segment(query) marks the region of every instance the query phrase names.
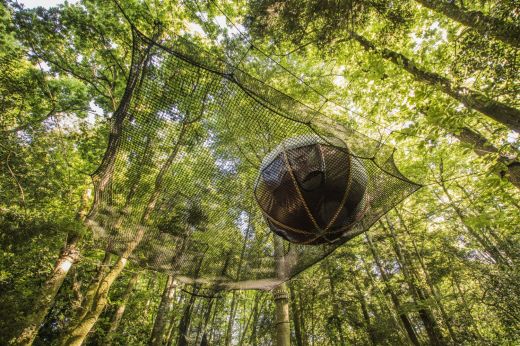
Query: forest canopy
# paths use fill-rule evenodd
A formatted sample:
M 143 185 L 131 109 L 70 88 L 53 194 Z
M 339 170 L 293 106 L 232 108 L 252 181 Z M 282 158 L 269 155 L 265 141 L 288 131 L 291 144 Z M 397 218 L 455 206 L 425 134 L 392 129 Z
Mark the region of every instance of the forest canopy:
M 50 7 L 27 8 L 15 0 L 0 3 L 0 227 L 0 345 L 289 345 L 451 345 L 514 344 L 520 340 L 520 161 L 520 5 L 515 1 L 484 0 L 476 1 L 407 0 L 398 2 L 354 0 L 264 0 L 242 1 L 214 0 L 141 0 L 113 1 L 81 0 Z M 251 290 L 232 290 L 206 282 L 190 282 L 175 274 L 176 257 L 168 258 L 173 267 L 162 268 L 146 254 L 168 247 L 174 238 L 177 253 L 186 253 L 190 236 L 205 242 L 217 230 L 221 236 L 210 238 L 225 268 L 210 268 L 224 276 L 227 263 L 247 263 L 247 254 L 278 252 L 281 248 L 255 209 L 240 210 L 235 202 L 254 187 L 236 183 L 254 181 L 253 169 L 281 139 L 300 135 L 301 128 L 284 119 L 273 123 L 272 136 L 237 120 L 265 122 L 268 114 L 234 96 L 238 93 L 200 74 L 215 98 L 219 90 L 230 90 L 228 118 L 196 117 L 219 107 L 194 92 L 185 97 L 195 101 L 170 108 L 169 114 L 145 97 L 143 103 L 128 103 L 131 85 L 168 98 L 167 88 L 185 88 L 180 62 L 170 76 L 161 73 L 161 56 L 136 55 L 136 31 L 166 49 L 185 49 L 192 56 L 212 56 L 234 70 L 222 72 L 231 79 L 240 73 L 271 88 L 269 94 L 327 116 L 322 129 L 338 134 L 336 125 L 387 149 L 402 175 L 423 187 L 379 216 L 368 231 L 357 234 L 324 258 L 277 287 L 248 285 Z M 114 192 L 105 204 L 120 207 L 109 234 L 134 222 L 153 224 L 159 231 L 155 237 L 128 240 L 119 248 L 102 237 L 86 219 L 100 199 L 99 184 Z M 122 114 L 129 114 L 123 140 L 134 145 L 114 172 L 126 185 L 103 181 L 102 171 Z M 167 199 L 153 198 L 162 183 L 176 187 Z M 267 238 L 262 248 L 247 242 L 250 230 Z M 187 259 L 195 273 L 204 272 L 204 256 Z M 174 119 L 156 127 L 146 125 L 147 115 Z M 134 78 L 137 64 L 149 64 L 148 79 Z M 130 200 L 140 201 L 139 218 L 135 218 Z M 193 188 L 203 192 L 196 199 L 185 197 Z M 180 178 L 160 173 L 172 166 Z M 144 43 L 139 52 L 154 51 Z M 150 150 L 170 150 L 154 156 Z M 353 141 L 362 149 L 369 142 Z M 241 154 L 247 161 L 232 160 Z M 238 125 L 225 129 L 227 122 Z

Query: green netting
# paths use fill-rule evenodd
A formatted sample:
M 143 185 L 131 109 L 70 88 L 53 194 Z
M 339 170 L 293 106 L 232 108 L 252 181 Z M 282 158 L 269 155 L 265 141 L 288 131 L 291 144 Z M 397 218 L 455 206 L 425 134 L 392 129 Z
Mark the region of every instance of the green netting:
M 368 229 L 376 220 L 419 187 L 402 176 L 393 163 L 393 149 L 352 130 L 265 84 L 232 65 L 182 39 L 172 40 L 167 48 L 145 37 L 133 28 L 134 41 L 132 70 L 125 95 L 118 110 L 114 115 L 108 149 L 100 167 L 93 177 L 95 188 L 95 201 L 87 222 L 99 240 L 97 244 L 111 252 L 129 257 L 141 266 L 175 275 L 183 282 L 207 284 L 233 289 L 268 289 L 288 279 L 322 259 L 350 239 Z M 363 214 L 336 239 L 317 245 L 292 244 L 271 232 L 255 199 L 255 185 L 263 159 L 285 140 L 318 135 L 327 145 L 342 149 L 363 165 L 366 184 Z

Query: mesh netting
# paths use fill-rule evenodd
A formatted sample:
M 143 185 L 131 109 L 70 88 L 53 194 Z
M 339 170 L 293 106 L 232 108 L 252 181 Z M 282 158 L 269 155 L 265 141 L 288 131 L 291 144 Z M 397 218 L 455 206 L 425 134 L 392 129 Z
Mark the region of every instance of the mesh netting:
M 108 148 L 102 163 L 94 175 L 95 201 L 87 222 L 99 240 L 97 244 L 116 254 L 129 257 L 141 266 L 175 275 L 183 282 L 206 284 L 231 289 L 269 289 L 297 274 L 325 257 L 343 243 L 368 229 L 376 220 L 419 187 L 402 176 L 393 163 L 393 149 L 348 128 L 267 85 L 189 42 L 174 39 L 167 48 L 150 40 L 133 28 L 134 40 L 132 70 L 120 107 L 114 115 Z M 302 236 L 290 238 L 291 228 L 308 228 L 309 223 L 317 228 Z M 298 209 L 310 204 L 311 221 L 298 220 Z M 276 166 L 281 154 L 288 159 L 289 166 Z M 297 197 L 294 183 L 300 184 L 305 191 Z M 269 201 L 267 192 L 285 198 Z M 294 227 L 286 223 L 282 226 L 272 223 L 293 220 Z M 287 181 L 287 174 L 293 174 L 294 181 Z M 300 204 L 287 202 L 296 198 Z M 316 190 L 317 185 L 328 189 Z

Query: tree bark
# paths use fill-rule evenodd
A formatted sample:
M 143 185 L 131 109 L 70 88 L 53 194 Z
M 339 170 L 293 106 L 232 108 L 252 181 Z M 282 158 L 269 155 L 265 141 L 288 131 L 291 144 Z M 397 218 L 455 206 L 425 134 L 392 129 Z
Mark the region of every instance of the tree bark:
M 78 260 L 80 252 L 77 246 L 79 241 L 79 236 L 72 236 L 67 241 L 66 245 L 62 250 L 50 276 L 46 281 L 34 303 L 32 312 L 25 320 L 24 326 L 18 337 L 12 341 L 12 345 L 32 345 L 37 335 L 38 331 L 51 307 L 55 297 L 70 269 L 74 263 Z
M 342 322 L 340 318 L 340 313 L 338 304 L 336 291 L 335 282 L 333 278 L 333 269 L 328 266 L 327 268 L 329 281 L 330 293 L 332 300 L 332 308 L 333 314 L 332 318 L 334 322 L 338 335 L 339 339 L 339 344 L 344 345 L 346 344 L 343 330 L 342 326 Z
M 436 73 L 430 72 L 418 66 L 411 60 L 405 56 L 399 53 L 386 48 L 379 48 L 375 44 L 364 37 L 354 32 L 350 32 L 350 36 L 354 39 L 367 51 L 371 51 L 375 52 L 385 59 L 403 68 L 408 72 L 413 75 L 415 79 L 434 87 L 460 102 L 468 108 L 479 112 L 503 124 L 513 130 L 520 131 L 520 110 L 502 103 L 494 100 L 477 91 L 464 87 L 454 85 L 451 80 Z
M 167 281 L 164 288 L 161 300 L 155 320 L 149 342 L 149 345 L 154 346 L 159 346 L 163 344 L 163 340 L 164 332 L 167 320 L 172 307 L 172 301 L 174 297 L 175 289 L 177 286 L 177 282 L 172 276 L 168 276 Z
M 196 295 L 199 289 L 198 285 L 194 285 L 192 294 L 190 294 L 190 298 L 186 304 L 183 313 L 182 317 L 179 323 L 178 330 L 179 330 L 177 346 L 188 346 L 188 338 L 190 327 L 192 310 L 196 299 Z M 202 265 L 204 258 L 203 254 L 198 261 L 194 276 L 197 277 Z
M 201 334 L 202 332 L 202 336 L 200 345 L 203 346 L 207 346 L 210 344 L 209 341 L 208 330 L 207 330 L 212 314 L 214 302 L 214 298 L 210 298 L 208 304 L 203 321 L 202 329 Z
M 485 251 L 492 259 L 495 263 L 510 266 L 510 265 L 505 257 L 502 254 L 498 248 L 483 234 L 479 232 L 466 221 L 466 216 L 464 213 L 454 201 L 452 196 L 449 192 L 443 179 L 443 165 L 441 161 L 440 170 L 441 182 L 440 180 L 439 184 L 447 198 L 451 207 L 455 212 L 455 213 L 464 227 L 468 232 L 482 247 Z
M 114 281 L 120 274 L 126 265 L 129 257 L 141 242 L 145 234 L 146 228 L 149 218 L 155 207 L 160 194 L 163 180 L 166 173 L 173 163 L 180 149 L 182 139 L 186 130 L 187 123 L 182 123 L 180 131 L 176 142 L 171 152 L 155 178 L 154 188 L 149 198 L 133 239 L 127 244 L 125 249 L 109 272 L 104 276 L 95 292 L 93 303 L 89 309 L 84 312 L 75 327 L 71 330 L 70 335 L 66 336 L 64 340 L 65 344 L 70 345 L 81 345 L 91 329 L 97 321 L 107 303 L 108 293 L 110 288 Z
M 498 162 L 505 166 L 496 173 L 502 178 L 505 178 L 512 184 L 520 190 L 520 163 L 517 159 L 513 159 L 499 153 L 499 150 L 493 145 L 481 134 L 463 126 L 458 133 L 454 133 L 453 135 L 458 138 L 461 142 L 469 144 L 473 147 L 474 152 L 479 156 L 483 156 L 492 153 L 498 153 L 499 155 Z
M 110 261 L 112 256 L 109 252 L 105 252 L 102 262 L 98 266 L 96 276 L 93 278 L 88 287 L 77 315 L 74 319 L 77 323 L 83 319 L 91 308 L 94 303 L 95 297 L 98 290 L 99 286 L 103 279 L 110 269 Z M 73 329 L 76 325 L 72 325 L 69 329 Z
M 480 11 L 467 11 L 457 6 L 454 1 L 432 0 L 415 0 L 420 4 L 434 11 L 442 14 L 466 26 L 473 28 L 480 34 L 484 36 L 488 35 L 493 37 L 516 48 L 520 48 L 520 26 L 499 19 L 485 14 Z
M 289 287 L 291 310 L 291 312 L 292 318 L 294 326 L 296 345 L 299 346 L 303 346 L 302 332 L 301 328 L 300 317 L 300 313 L 296 299 L 295 293 L 294 292 L 295 288 L 291 284 Z
M 273 291 L 273 296 L 275 303 L 276 317 L 275 321 L 276 327 L 276 346 L 290 346 L 290 331 L 289 308 L 289 301 L 285 282 L 277 287 Z
M 178 324 L 177 317 L 182 318 L 182 315 L 181 315 L 177 313 L 171 313 L 170 315 L 170 319 L 168 328 L 167 339 L 167 346 L 173 346 L 177 339 L 176 328 L 177 326 L 178 328 Z M 178 304 L 179 306 L 183 305 L 186 300 L 186 296 L 180 295 Z
M 411 322 L 407 315 L 402 310 L 400 302 L 398 297 L 390 286 L 389 279 L 388 275 L 384 269 L 378 254 L 370 237 L 366 232 L 365 237 L 369 245 L 370 250 L 374 258 L 377 267 L 382 277 L 393 304 L 399 316 L 406 331 L 410 341 L 416 346 L 420 346 L 419 340 Z
M 140 272 L 135 272 L 130 279 L 127 285 L 120 302 L 117 305 L 116 311 L 114 313 L 111 319 L 110 326 L 108 331 L 106 335 L 105 344 L 108 346 L 112 344 L 112 339 L 118 328 L 121 320 L 126 309 L 126 306 L 137 282 L 139 277 Z
M 178 341 L 177 345 L 182 346 L 187 346 L 189 345 L 188 341 L 188 337 L 191 319 L 191 315 L 192 311 L 195 301 L 195 296 L 196 295 L 192 294 L 186 304 L 181 320 L 180 320 L 178 329 L 179 329 Z
M 275 303 L 275 330 L 276 346 L 290 346 L 290 335 L 289 302 L 286 284 L 284 282 L 272 290 L 272 292 Z M 275 236 L 274 241 L 274 253 L 276 260 L 276 271 L 278 276 L 282 281 L 286 276 L 285 269 L 283 244 L 279 238 Z
M 442 302 L 441 296 L 437 287 L 434 283 L 431 277 L 421 254 L 418 248 L 414 238 L 410 231 L 401 214 L 396 207 L 395 211 L 399 221 L 404 230 L 411 241 L 415 256 L 418 261 L 427 283 L 432 293 L 437 305 L 438 306 L 445 324 L 447 328 L 451 338 L 454 344 L 460 344 L 460 343 L 453 329 L 451 324 L 451 320 L 446 311 Z
M 388 303 L 385 293 L 379 288 L 376 282 L 372 273 L 373 268 L 373 264 L 371 262 L 370 264 L 361 257 L 360 260 L 363 265 L 363 268 L 367 276 L 370 281 L 371 286 L 379 292 L 377 296 L 381 314 L 386 314 L 391 317 L 394 327 L 400 337 L 400 344 L 409 344 L 409 337 L 406 330 L 403 331 L 404 327 L 403 323 L 399 316 L 400 312 L 395 307 L 395 303 L 393 310 Z M 365 284 L 365 288 L 367 291 L 370 287 Z M 399 320 L 396 318 L 399 317 Z
M 365 322 L 365 326 L 371 345 L 376 345 L 379 343 L 371 322 L 370 316 L 367 305 L 366 301 L 365 296 L 359 284 L 356 273 L 352 269 L 350 272 L 353 278 L 353 282 L 361 307 L 363 318 Z
M 231 342 L 231 338 L 236 308 L 236 291 L 232 291 L 232 299 L 230 308 L 230 312 L 228 320 L 226 332 L 224 345 L 228 346 Z
M 393 242 L 394 251 L 395 251 L 399 265 L 402 270 L 410 292 L 415 301 L 420 308 L 418 309 L 419 315 L 429 337 L 431 345 L 446 345 L 442 332 L 431 310 L 427 307 L 425 307 L 423 303 L 427 301 L 426 293 L 423 290 L 416 282 L 417 278 L 412 266 L 408 264 L 408 260 L 405 255 L 397 238 L 394 227 L 390 220 L 386 217 L 387 222 Z M 380 221 L 382 228 L 386 230 L 384 223 Z
M 120 274 L 125 267 L 128 261 L 126 257 L 119 257 L 115 264 L 101 282 L 95 297 L 94 303 L 85 316 L 70 333 L 66 338 L 65 343 L 68 346 L 80 346 L 83 342 L 105 308 L 108 302 L 108 293 L 111 286 L 115 280 Z
M 51 274 L 44 284 L 34 304 L 32 312 L 25 320 L 19 336 L 10 341 L 12 345 L 32 345 L 37 335 L 38 331 L 50 309 L 57 293 L 61 286 L 71 267 L 78 261 L 80 254 L 78 246 L 81 236 L 77 234 L 68 233 L 66 244 L 62 249 Z M 87 212 L 90 189 L 85 189 L 82 194 L 79 207 L 76 216 L 76 220 L 81 222 L 85 219 Z
M 255 296 L 255 300 L 252 315 L 253 313 L 253 318 L 251 326 L 252 326 L 251 333 L 249 340 L 249 344 L 253 346 L 257 346 L 257 326 L 259 314 L 258 308 L 259 310 L 258 303 L 258 293 L 256 293 Z

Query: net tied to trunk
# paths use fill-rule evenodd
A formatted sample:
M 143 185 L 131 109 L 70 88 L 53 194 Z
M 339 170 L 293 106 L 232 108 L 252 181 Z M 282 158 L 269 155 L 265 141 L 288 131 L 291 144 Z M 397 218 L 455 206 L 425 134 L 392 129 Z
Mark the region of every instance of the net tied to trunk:
M 113 116 L 107 149 L 103 160 L 94 175 L 94 203 L 86 222 L 97 238 L 96 245 L 131 259 L 141 266 L 173 275 L 181 282 L 230 289 L 269 289 L 294 276 L 327 256 L 339 246 L 366 230 L 390 209 L 420 187 L 400 174 L 393 161 L 393 149 L 346 126 L 340 121 L 317 111 L 266 84 L 218 56 L 180 37 L 173 38 L 164 46 L 143 35 L 133 26 L 133 59 L 125 95 Z

